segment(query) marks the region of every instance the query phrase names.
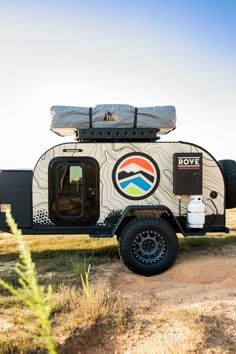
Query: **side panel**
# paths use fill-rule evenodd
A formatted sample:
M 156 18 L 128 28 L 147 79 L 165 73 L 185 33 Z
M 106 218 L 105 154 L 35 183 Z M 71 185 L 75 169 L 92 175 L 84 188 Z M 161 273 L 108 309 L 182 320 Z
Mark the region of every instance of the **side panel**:
M 0 204 L 11 204 L 11 212 L 19 227 L 24 228 L 28 228 L 32 227 L 32 171 L 27 171 L 4 170 L 0 172 Z M 0 227 L 6 227 L 5 217 L 5 213 L 0 212 Z
M 178 195 L 202 195 L 202 153 L 176 153 L 173 157 L 174 162 L 173 169 L 173 192 Z
M 224 224 L 224 217 L 225 213 L 224 202 L 224 180 L 220 169 L 217 163 L 209 153 L 200 147 L 189 143 L 177 142 L 133 143 L 67 143 L 56 146 L 45 153 L 39 160 L 35 167 L 33 182 L 33 223 L 48 224 L 52 223 L 48 215 L 48 167 L 51 160 L 58 156 L 63 156 L 92 157 L 97 160 L 100 170 L 100 216 L 98 222 L 109 226 L 110 220 L 115 220 L 127 206 L 139 206 L 164 205 L 168 207 L 176 217 L 186 215 L 189 199 L 189 195 L 182 195 L 181 206 L 178 196 L 173 193 L 173 156 L 177 153 L 202 153 L 202 194 L 206 209 L 206 223 L 213 225 Z M 139 157 L 142 161 L 142 165 L 139 164 Z

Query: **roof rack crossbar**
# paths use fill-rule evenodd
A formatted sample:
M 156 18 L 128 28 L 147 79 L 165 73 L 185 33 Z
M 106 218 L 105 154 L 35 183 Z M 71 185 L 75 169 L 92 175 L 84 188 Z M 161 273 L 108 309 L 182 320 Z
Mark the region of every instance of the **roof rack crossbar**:
M 76 135 L 76 139 L 80 141 L 87 141 L 85 140 L 94 141 L 133 141 L 154 141 L 160 138 L 157 135 L 160 130 L 159 128 L 111 128 L 113 129 L 107 128 L 92 128 L 88 129 L 81 129 L 77 130 Z

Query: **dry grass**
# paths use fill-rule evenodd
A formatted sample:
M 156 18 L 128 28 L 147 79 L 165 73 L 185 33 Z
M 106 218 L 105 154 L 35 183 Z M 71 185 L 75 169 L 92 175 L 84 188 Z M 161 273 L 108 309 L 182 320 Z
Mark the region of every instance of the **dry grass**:
M 84 336 L 89 335 L 96 329 L 108 329 L 109 333 L 116 334 L 121 332 L 127 327 L 131 320 L 131 311 L 125 305 L 124 301 L 116 296 L 108 287 L 101 287 L 92 285 L 88 282 L 85 288 L 68 285 L 61 285 L 53 295 L 53 306 L 52 313 L 53 335 L 54 339 L 58 346 L 64 342 L 65 338 L 69 338 L 76 333 L 80 333 Z M 34 329 L 36 325 L 35 319 L 22 302 L 14 297 L 2 297 L 0 305 L 2 315 L 6 325 L 2 324 L 2 329 L 0 337 L 0 354 L 11 353 L 39 353 L 45 352 L 41 348 L 42 343 L 36 336 Z M 36 337 L 32 342 L 32 338 L 26 337 L 26 333 L 31 334 L 31 337 Z
M 56 236 L 45 236 L 37 237 L 24 236 L 24 240 L 30 250 L 38 272 L 41 284 L 52 283 L 54 291 L 53 296 L 53 309 L 52 313 L 53 333 L 56 342 L 59 346 L 61 341 L 77 332 L 90 333 L 91 328 L 108 326 L 112 332 L 119 332 L 124 328 L 130 319 L 130 313 L 122 301 L 118 300 L 108 287 L 90 284 L 88 269 L 91 264 L 95 265 L 110 261 L 117 257 L 116 240 L 106 239 L 99 239 L 93 240 L 87 236 L 78 237 Z M 0 309 L 2 316 L 0 342 L 0 350 L 1 354 L 10 353 L 44 353 L 41 340 L 37 335 L 37 322 L 28 311 L 23 302 L 14 296 L 10 296 L 5 290 L 1 289 L 3 295 L 0 299 Z M 18 259 L 17 243 L 11 235 L 0 234 L 0 248 L 5 268 L 1 276 L 5 281 L 17 288 L 19 287 L 17 276 L 15 272 L 15 263 Z
M 226 217 L 226 225 L 231 229 L 233 229 L 233 231 L 236 231 L 236 208 L 229 210 L 227 210 Z
M 70 253 L 71 255 L 78 254 L 81 252 L 89 254 L 89 255 L 94 253 L 99 256 L 100 254 L 104 257 L 110 257 L 110 258 L 116 254 L 115 249 L 116 251 L 117 241 L 115 238 L 96 238 L 92 239 L 86 235 L 39 235 L 41 236 L 36 235 L 30 236 L 25 234 L 24 239 L 31 251 L 33 255 L 37 258 L 37 254 L 45 257 L 43 258 L 50 258 L 53 253 L 55 253 L 55 257 L 61 255 Z M 1 254 L 10 254 L 14 255 L 17 251 L 17 245 L 16 241 L 12 238 L 10 234 L 0 233 L 0 250 Z
M 189 305 L 182 307 L 177 306 L 155 315 L 157 319 L 153 320 L 154 328 L 149 333 L 147 326 L 143 326 L 139 321 L 140 317 L 133 313 L 122 296 L 112 292 L 108 285 L 104 285 L 99 278 L 101 267 L 118 260 L 117 239 L 92 239 L 87 236 L 24 236 L 33 256 L 41 284 L 53 283 L 53 308 L 52 313 L 53 335 L 62 353 L 64 349 L 63 342 L 75 337 L 91 338 L 97 331 L 102 331 L 103 338 L 115 336 L 119 333 L 123 333 L 130 325 L 138 328 L 138 336 L 146 332 L 152 342 L 157 327 L 160 335 L 158 345 L 165 345 L 166 353 L 174 353 L 209 352 L 219 353 L 226 352 L 234 348 L 232 322 L 224 313 L 219 310 L 212 311 L 212 307 L 193 307 Z M 0 353 L 42 353 L 39 340 L 32 341 L 22 333 L 32 330 L 26 324 L 34 321 L 24 304 L 16 298 L 1 290 L 0 303 L 1 320 L 0 325 Z M 225 246 L 236 241 L 236 234 L 232 231 L 230 234 L 208 235 L 204 237 L 180 238 L 180 251 L 194 252 L 195 248 L 204 250 Z M 18 257 L 16 244 L 10 235 L 0 234 L 1 277 L 17 285 L 17 280 L 14 274 L 14 264 Z M 92 267 L 88 292 L 82 285 L 80 274 L 86 274 L 90 263 Z M 227 227 L 236 228 L 236 208 L 227 212 Z M 148 313 L 145 308 L 140 308 L 143 318 L 147 318 Z M 215 339 L 216 347 L 212 344 Z M 124 341 L 130 340 L 125 337 Z
M 54 313 L 55 323 L 54 332 L 56 338 L 62 333 L 69 335 L 73 334 L 77 330 L 83 331 L 83 329 L 87 330 L 95 326 L 108 326 L 113 329 L 116 333 L 122 331 L 125 327 L 129 318 L 129 311 L 127 310 L 123 301 L 113 294 L 109 288 L 103 288 L 91 285 L 88 291 L 83 291 L 72 286 L 68 286 L 64 285 L 59 289 L 54 298 L 55 303 L 54 306 Z

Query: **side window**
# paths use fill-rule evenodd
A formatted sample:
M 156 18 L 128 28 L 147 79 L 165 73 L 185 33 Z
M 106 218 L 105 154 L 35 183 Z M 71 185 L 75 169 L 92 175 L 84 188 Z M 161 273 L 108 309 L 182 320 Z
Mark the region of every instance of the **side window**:
M 49 198 L 48 202 L 49 210 L 49 217 L 54 224 L 63 225 L 95 225 L 99 217 L 99 164 L 94 158 L 88 157 L 56 157 L 50 161 L 48 169 L 48 194 Z
M 82 167 L 78 165 L 62 165 L 64 164 L 58 166 L 57 193 L 58 197 L 54 206 L 59 214 L 65 216 L 77 216 L 81 215 L 82 209 L 82 194 L 83 172 Z

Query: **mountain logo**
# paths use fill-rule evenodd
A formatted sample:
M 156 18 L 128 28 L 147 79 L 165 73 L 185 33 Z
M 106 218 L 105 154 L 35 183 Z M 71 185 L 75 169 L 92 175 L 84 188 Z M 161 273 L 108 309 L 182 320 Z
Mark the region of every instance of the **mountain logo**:
M 156 189 L 160 181 L 160 171 L 155 161 L 149 156 L 145 154 L 141 153 L 131 153 L 124 156 L 118 160 L 114 167 L 113 172 L 113 182 L 116 189 L 121 195 L 129 199 L 137 200 L 146 198 L 152 194 Z

